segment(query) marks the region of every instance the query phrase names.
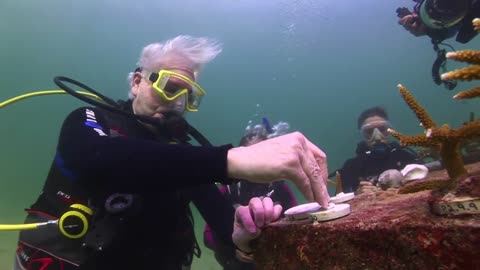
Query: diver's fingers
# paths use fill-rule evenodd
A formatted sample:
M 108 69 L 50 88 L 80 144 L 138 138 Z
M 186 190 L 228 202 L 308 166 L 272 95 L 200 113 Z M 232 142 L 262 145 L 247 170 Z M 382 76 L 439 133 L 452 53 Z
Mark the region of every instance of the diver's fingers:
M 257 233 L 257 227 L 252 217 L 250 212 L 250 208 L 247 206 L 241 206 L 239 207 L 238 207 L 235 213 L 236 219 L 238 222 L 236 223 L 240 223 L 243 228 L 247 230 L 248 233 L 253 234 Z
M 273 217 L 272 221 L 274 221 L 280 218 L 280 217 L 282 213 L 283 207 L 280 205 L 278 204 L 274 206 L 273 213 Z
M 310 180 L 306 173 L 305 172 L 303 167 L 300 163 L 298 170 L 297 168 L 295 172 L 292 173 L 294 174 L 291 179 L 292 179 L 294 183 L 299 190 L 305 197 L 308 201 L 313 202 L 314 200 L 314 195 L 312 189 L 311 190 Z
M 263 204 L 261 199 L 257 197 L 255 197 L 250 200 L 249 205 L 250 212 L 253 217 L 255 224 L 258 228 L 260 228 L 264 225 L 265 219 L 265 212 Z
M 264 220 L 264 224 L 262 224 L 262 227 L 267 224 L 271 223 L 274 219 L 274 205 L 272 200 L 268 197 L 264 197 L 262 200 L 264 210 L 265 216 L 264 214 L 265 219 Z
M 408 20 L 407 16 L 403 16 L 405 17 L 400 18 L 398 21 L 399 24 L 403 26 L 407 21 Z
M 244 263 L 253 263 L 254 261 L 253 254 L 248 254 L 244 252 L 237 249 L 236 250 L 236 258 L 240 261 Z
M 312 143 L 307 139 L 306 138 L 307 144 L 307 146 L 312 152 L 315 160 L 319 166 L 322 179 L 326 182 L 328 178 L 328 176 L 327 155 L 319 148 Z
M 316 202 L 317 201 L 321 200 L 323 202 L 319 203 L 324 207 L 327 207 L 330 199 L 327 186 L 328 174 L 327 156 L 323 151 L 308 140 L 307 141 L 308 147 L 312 150 L 314 158 L 316 162 L 320 169 L 320 173 L 321 179 L 323 182 L 320 187 L 320 193 L 318 193 L 318 190 L 314 187 L 313 191 L 315 196 L 315 192 L 317 192 L 317 196 L 321 196 L 316 198 Z
M 407 26 L 412 24 L 414 22 L 415 18 L 414 16 L 410 14 L 411 15 L 407 15 L 403 17 L 399 20 L 399 24 L 404 25 L 402 26 Z
M 328 196 L 325 191 L 326 189 L 326 183 L 325 185 L 326 180 L 322 179 L 320 167 L 317 163 L 314 157 L 312 152 L 307 150 L 303 157 L 301 161 L 305 172 L 308 177 L 310 181 L 310 187 L 314 197 L 314 200 L 322 206 L 326 208 L 328 205 Z

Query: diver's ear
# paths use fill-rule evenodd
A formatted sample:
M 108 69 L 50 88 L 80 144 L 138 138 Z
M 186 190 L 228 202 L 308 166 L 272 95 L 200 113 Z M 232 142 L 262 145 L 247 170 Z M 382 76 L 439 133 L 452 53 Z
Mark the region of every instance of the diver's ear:
M 134 96 L 137 96 L 139 91 L 141 80 L 143 75 L 139 72 L 135 72 L 133 75 L 133 77 L 131 83 L 131 91 Z

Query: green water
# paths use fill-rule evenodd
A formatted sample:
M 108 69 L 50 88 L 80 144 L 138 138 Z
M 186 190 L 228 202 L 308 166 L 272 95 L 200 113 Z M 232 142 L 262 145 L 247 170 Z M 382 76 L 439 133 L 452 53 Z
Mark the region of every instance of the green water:
M 339 167 L 346 158 L 352 156 L 359 136 L 356 130 L 356 118 L 360 111 L 372 105 L 385 105 L 395 128 L 406 133 L 421 133 L 416 119 L 400 97 L 396 87 L 398 83 L 405 84 L 439 124 L 448 123 L 455 127 L 467 119 L 470 111 L 478 113 L 478 101 L 459 102 L 450 99 L 454 92 L 471 88 L 472 83 L 461 83 L 455 91 L 448 91 L 432 83 L 430 69 L 435 56 L 428 39 L 412 37 L 398 25 L 395 10 L 399 6 L 411 6 L 413 1 L 343 0 L 254 0 L 122 1 L 106 0 L 63 1 L 1 0 L 0 5 L 0 101 L 30 91 L 58 88 L 52 82 L 53 76 L 62 75 L 77 79 L 116 99 L 127 97 L 126 74 L 133 70 L 142 47 L 149 43 L 164 40 L 180 34 L 203 35 L 219 39 L 224 45 L 224 52 L 205 69 L 199 81 L 208 94 L 203 101 L 200 113 L 189 115 L 189 120 L 216 144 L 237 143 L 248 121 L 255 112 L 255 104 L 261 104 L 264 112 L 273 121 L 283 120 L 290 123 L 293 130 L 300 130 L 327 153 L 331 170 Z M 23 221 L 23 211 L 38 195 L 51 162 L 60 126 L 67 112 L 83 104 L 69 96 L 49 96 L 29 99 L 2 109 L 0 116 L 0 223 L 19 223 Z M 17 236 L 17 232 L 0 232 L 0 269 L 10 269 Z M 194 261 L 194 269 L 219 269 L 209 250 L 203 248 L 203 257 Z M 196 213 L 196 229 L 200 244 L 204 222 Z M 479 48 L 479 38 L 466 45 L 453 44 L 457 49 Z M 459 66 L 449 62 L 449 69 Z M 297 193 L 300 203 L 304 199 Z

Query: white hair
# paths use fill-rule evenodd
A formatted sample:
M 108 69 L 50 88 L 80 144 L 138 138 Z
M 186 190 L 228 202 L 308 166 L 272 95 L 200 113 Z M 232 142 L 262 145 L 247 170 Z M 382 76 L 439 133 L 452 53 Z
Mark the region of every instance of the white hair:
M 181 35 L 160 43 L 153 43 L 146 46 L 143 49 L 137 64 L 142 71 L 153 72 L 161 69 L 165 62 L 172 59 L 173 55 L 177 63 L 190 66 L 193 70 L 196 77 L 203 66 L 215 58 L 222 50 L 222 45 L 218 42 L 216 40 L 205 37 L 194 37 L 186 35 Z M 128 81 L 131 86 L 132 83 L 134 72 L 130 72 L 128 75 Z M 134 98 L 130 91 L 129 96 L 130 100 Z

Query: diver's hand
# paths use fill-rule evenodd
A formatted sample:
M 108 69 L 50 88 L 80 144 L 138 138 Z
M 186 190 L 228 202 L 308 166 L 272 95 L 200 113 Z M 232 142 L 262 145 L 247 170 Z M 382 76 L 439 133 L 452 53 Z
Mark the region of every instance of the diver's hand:
M 230 149 L 228 153 L 228 175 L 233 178 L 242 179 L 246 179 L 253 182 L 262 183 L 267 183 L 278 180 L 285 179 L 292 181 L 309 201 L 315 201 L 324 207 L 328 207 L 329 196 L 326 185 L 328 172 L 327 165 L 327 158 L 324 152 L 314 145 L 302 134 L 298 132 L 292 133 L 266 140 L 247 147 L 238 147 Z
M 242 262 L 247 263 L 252 263 L 254 262 L 254 258 L 252 253 L 247 253 L 242 251 L 238 249 L 237 248 L 235 254 L 237 259 Z
M 413 13 L 405 16 L 400 19 L 399 20 L 399 24 L 401 25 L 408 31 L 412 34 L 417 37 L 419 36 L 423 36 L 427 34 L 427 27 L 421 21 L 417 13 Z
M 255 197 L 250 200 L 250 201 L 248 206 L 241 206 L 236 209 L 235 215 L 234 228 L 232 236 L 233 242 L 238 248 L 237 257 L 240 261 L 247 262 L 253 262 L 253 256 L 251 256 L 252 249 L 249 244 L 251 240 L 259 237 L 262 228 L 266 225 L 276 220 L 280 217 L 282 210 L 282 205 L 274 205 L 273 201 L 268 197 L 261 198 Z

